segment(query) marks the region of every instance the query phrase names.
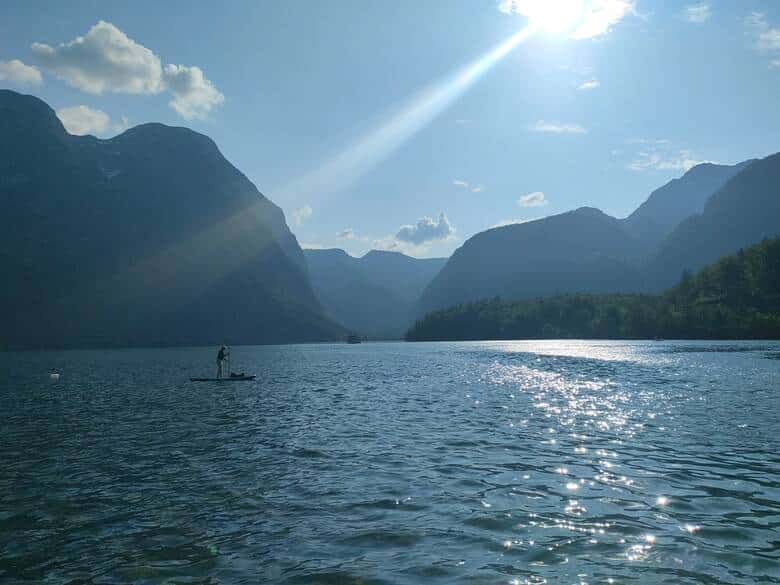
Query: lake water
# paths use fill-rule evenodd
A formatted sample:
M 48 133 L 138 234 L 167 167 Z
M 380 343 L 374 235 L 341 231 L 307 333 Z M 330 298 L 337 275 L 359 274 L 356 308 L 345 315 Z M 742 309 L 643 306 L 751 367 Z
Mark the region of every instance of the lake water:
M 327 345 L 234 348 L 234 369 L 259 374 L 256 383 L 188 383 L 189 376 L 213 375 L 214 348 L 24 353 L 0 353 L 0 583 L 329 583 L 780 583 L 780 343 L 535 341 L 466 343 Z M 51 368 L 63 373 L 58 382 L 48 380 Z

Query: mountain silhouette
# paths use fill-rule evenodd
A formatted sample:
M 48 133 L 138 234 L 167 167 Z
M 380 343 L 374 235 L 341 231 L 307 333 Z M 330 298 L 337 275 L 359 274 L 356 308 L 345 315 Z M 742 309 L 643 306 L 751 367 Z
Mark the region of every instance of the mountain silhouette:
M 662 243 L 658 252 L 652 259 L 649 272 L 655 288 L 664 288 L 677 281 L 683 271 L 694 271 L 726 255 L 764 239 L 773 237 L 780 233 L 780 153 L 751 163 L 732 178 L 707 200 L 702 212 L 691 216 L 677 226 Z
M 642 252 L 638 242 L 625 230 L 620 220 L 611 217 L 594 208 L 585 207 L 576 210 L 534 221 L 494 228 L 473 236 L 460 247 L 424 292 L 420 301 L 421 313 L 473 300 L 498 296 L 505 298 L 528 298 L 564 292 L 606 292 L 618 290 L 634 290 L 641 285 L 641 276 L 635 265 Z
M 759 161 L 751 160 L 735 165 L 700 164 L 658 189 L 629 217 L 619 220 L 592 208 L 584 208 L 534 221 L 491 229 L 474 235 L 460 247 L 424 292 L 418 304 L 417 315 L 471 301 L 489 298 L 524 299 L 564 293 L 590 293 L 658 291 L 676 282 L 683 270 L 694 270 L 740 248 L 780 232 L 778 160 L 777 155 Z
M 646 201 L 641 204 L 633 213 L 624 220 L 627 230 L 641 241 L 643 245 L 650 249 L 658 245 L 686 218 L 703 211 L 707 199 L 723 186 L 729 179 L 755 161 L 749 160 L 735 165 L 720 165 L 709 163 L 703 163 L 695 166 L 686 172 L 682 177 L 674 179 L 652 192 Z
M 211 139 L 188 129 L 155 124 L 142 124 L 108 140 L 68 134 L 51 108 L 38 98 L 0 90 L 0 260 L 5 283 L 0 294 L 0 347 L 59 347 L 291 342 L 330 339 L 342 334 L 341 328 L 326 318 L 308 280 L 305 259 L 279 208 L 263 196 L 250 181 L 224 158 Z
M 422 291 L 446 262 L 445 258 L 416 259 L 397 252 L 372 250 L 360 258 L 354 258 L 341 249 L 304 250 L 315 292 L 330 316 L 349 329 L 374 338 L 400 338 L 411 323 L 414 314 L 415 304 Z

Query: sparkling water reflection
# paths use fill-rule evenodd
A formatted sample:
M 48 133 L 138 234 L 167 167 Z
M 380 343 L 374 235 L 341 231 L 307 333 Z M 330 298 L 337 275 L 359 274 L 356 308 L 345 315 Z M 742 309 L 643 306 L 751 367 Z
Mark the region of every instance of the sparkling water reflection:
M 256 382 L 220 385 L 187 383 L 188 376 L 206 373 L 213 360 L 211 349 L 188 349 L 0 354 L 0 582 L 290 583 L 780 583 L 780 364 L 777 343 L 635 342 L 537 342 L 329 345 L 235 348 L 241 369 L 259 374 Z

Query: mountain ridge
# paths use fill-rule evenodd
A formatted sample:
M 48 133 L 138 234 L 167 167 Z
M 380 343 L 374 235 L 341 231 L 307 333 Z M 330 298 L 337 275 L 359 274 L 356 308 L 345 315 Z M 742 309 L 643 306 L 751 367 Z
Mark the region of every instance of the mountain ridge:
M 324 340 L 340 337 L 342 329 L 325 317 L 311 286 L 302 252 L 279 207 L 272 203 L 237 169 L 225 159 L 212 139 L 189 129 L 154 123 L 137 126 L 109 139 L 69 135 L 55 113 L 44 101 L 8 90 L 0 90 L 0 203 L 5 211 L 0 218 L 0 264 L 11 277 L 0 298 L 0 314 L 7 325 L 0 334 L 0 347 L 64 347 L 189 344 L 194 343 L 262 343 Z
M 315 292 L 329 314 L 350 329 L 373 338 L 400 338 L 412 320 L 416 299 L 433 276 L 445 262 L 445 258 L 422 259 L 414 258 L 396 251 L 372 250 L 357 258 L 338 248 L 323 249 L 309 249 L 304 251 Z
M 715 259 L 712 254 L 686 260 L 692 264 L 675 266 L 677 259 L 690 257 L 687 251 L 679 248 L 686 245 L 679 233 L 683 225 L 696 225 L 699 210 L 705 215 L 718 194 L 767 159 L 750 159 L 734 165 L 700 164 L 655 190 L 634 212 L 624 219 L 614 218 L 593 207 L 585 207 L 528 222 L 489 229 L 474 235 L 455 251 L 446 265 L 423 293 L 417 308 L 417 316 L 464 302 L 495 297 L 522 299 L 562 293 L 625 293 L 657 290 L 672 283 L 686 267 L 695 268 Z M 753 223 L 779 224 L 780 214 L 767 204 L 768 218 L 757 209 L 753 210 Z M 755 242 L 755 234 L 718 249 L 720 256 Z M 732 222 L 745 214 L 731 206 Z M 763 236 L 774 235 L 770 226 L 758 231 Z M 710 233 L 711 240 L 729 241 Z M 699 241 L 696 245 L 706 247 L 707 241 Z

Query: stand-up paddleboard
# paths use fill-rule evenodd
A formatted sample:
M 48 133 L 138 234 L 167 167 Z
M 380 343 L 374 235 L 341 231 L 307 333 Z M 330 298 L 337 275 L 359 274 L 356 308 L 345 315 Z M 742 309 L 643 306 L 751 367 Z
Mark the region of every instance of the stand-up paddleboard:
M 227 354 L 226 358 L 227 364 L 227 371 L 231 373 L 228 375 L 220 378 L 200 377 L 191 377 L 190 382 L 219 382 L 242 381 L 254 381 L 257 377 L 254 375 L 249 375 L 242 373 L 235 374 L 231 372 L 231 363 L 230 358 L 231 352 L 229 346 L 223 346 L 222 349 L 227 349 Z
M 236 375 L 235 374 L 220 378 L 204 378 L 196 377 L 190 378 L 190 382 L 218 382 L 241 381 L 254 381 L 257 377 L 254 375 Z

